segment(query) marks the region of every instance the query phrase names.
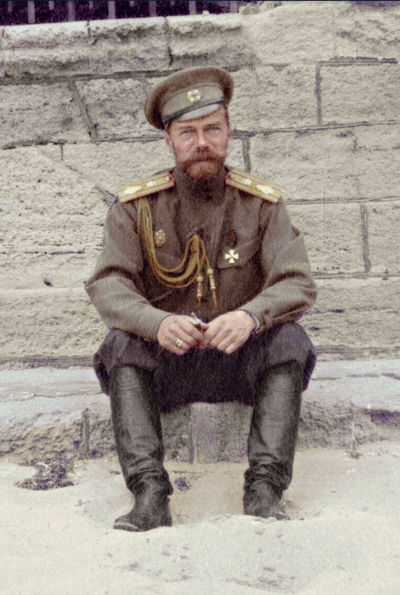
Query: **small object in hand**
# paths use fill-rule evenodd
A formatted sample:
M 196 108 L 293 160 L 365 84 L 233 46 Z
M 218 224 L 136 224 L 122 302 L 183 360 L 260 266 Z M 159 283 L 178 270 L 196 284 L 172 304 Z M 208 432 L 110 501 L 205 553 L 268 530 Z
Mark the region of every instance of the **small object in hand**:
M 183 344 L 183 343 L 182 339 L 178 338 L 176 340 L 176 344 L 178 348 L 182 348 Z
M 194 326 L 199 330 L 202 330 L 202 327 L 204 323 L 193 311 L 190 316 L 191 316 L 191 321 Z

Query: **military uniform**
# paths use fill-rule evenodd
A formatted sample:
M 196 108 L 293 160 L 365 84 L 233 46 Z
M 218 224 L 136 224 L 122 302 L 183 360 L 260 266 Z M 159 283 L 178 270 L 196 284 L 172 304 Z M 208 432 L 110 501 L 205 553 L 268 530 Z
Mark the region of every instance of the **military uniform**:
M 113 369 L 122 365 L 136 365 L 157 373 L 158 392 L 162 411 L 192 401 L 216 401 L 237 399 L 252 404 L 253 390 L 231 390 L 243 384 L 231 379 L 241 375 L 243 368 L 237 361 L 238 353 L 231 356 L 200 351 L 179 357 L 163 352 L 156 343 L 143 342 L 139 337 L 155 342 L 159 324 L 169 313 L 186 314 L 195 313 L 206 322 L 225 312 L 241 308 L 253 315 L 259 323 L 259 332 L 275 328 L 269 335 L 268 348 L 280 324 L 296 321 L 315 299 L 315 287 L 311 278 L 302 234 L 291 224 L 278 187 L 271 187 L 271 182 L 262 180 L 263 196 L 256 195 L 258 178 L 235 170 L 236 178 L 230 180 L 231 171 L 226 168 L 212 184 L 197 183 L 178 167 L 164 175 L 170 178 L 169 188 L 145 194 L 151 208 L 157 256 L 162 264 L 172 269 L 180 262 L 188 238 L 195 232 L 203 237 L 215 278 L 217 302 L 215 307 L 210 290 L 206 291 L 200 304 L 196 303 L 196 284 L 183 289 L 167 289 L 158 282 L 151 269 L 143 237 L 138 234 L 137 198 L 124 203 L 119 200 L 111 208 L 106 221 L 104 246 L 94 273 L 86 285 L 87 292 L 109 328 L 113 329 L 95 358 L 96 368 L 104 391 L 108 392 L 109 377 Z M 278 345 L 267 351 L 272 365 L 296 359 L 302 368 L 306 388 L 315 360 L 312 346 L 301 328 L 286 327 Z M 251 359 L 253 385 L 261 364 L 256 365 L 254 355 Z M 218 366 L 216 358 L 225 369 L 224 380 L 216 372 Z M 264 338 L 256 336 L 251 339 L 259 348 Z M 134 183 L 126 188 L 142 188 L 142 184 Z M 145 182 L 150 184 L 160 176 L 154 176 Z M 219 389 L 211 387 L 211 375 Z M 201 379 L 202 372 L 208 375 L 208 382 Z
M 163 463 L 163 445 L 159 413 L 193 401 L 217 402 L 235 400 L 254 406 L 248 441 L 249 468 L 245 473 L 243 504 L 245 515 L 286 517 L 280 508 L 280 496 L 291 480 L 302 390 L 306 387 L 315 363 L 315 351 L 303 328 L 296 322 L 315 299 L 315 286 L 312 280 L 302 234 L 291 224 L 278 185 L 257 176 L 222 166 L 231 132 L 223 111 L 232 97 L 233 80 L 230 74 L 217 67 L 190 68 L 170 76 L 153 90 L 144 106 L 147 120 L 158 129 L 169 128 L 164 139 L 175 149 L 177 167 L 120 188 L 119 198 L 109 210 L 104 231 L 104 245 L 94 272 L 86 284 L 88 294 L 110 331 L 95 357 L 95 368 L 104 391 L 109 394 L 117 449 L 126 484 L 136 498 L 132 512 L 117 519 L 113 527 L 136 532 L 172 524 L 168 498 L 173 490 Z M 178 315 L 194 316 L 194 325 L 211 322 L 203 334 Z M 223 345 L 226 338 L 236 337 L 232 352 Z M 181 330 L 189 344 L 174 335 L 175 329 Z M 238 319 L 245 321 L 243 327 L 236 327 Z M 165 319 L 172 314 L 177 315 L 170 323 Z M 250 316 L 233 313 L 241 309 Z M 223 328 L 222 343 L 217 333 Z M 203 346 L 201 336 L 211 347 Z M 251 323 L 255 329 L 249 337 Z

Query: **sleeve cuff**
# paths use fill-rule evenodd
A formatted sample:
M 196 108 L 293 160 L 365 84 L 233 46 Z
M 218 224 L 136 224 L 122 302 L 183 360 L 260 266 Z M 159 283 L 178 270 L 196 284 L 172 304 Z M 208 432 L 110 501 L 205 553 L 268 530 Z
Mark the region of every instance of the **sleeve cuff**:
M 240 309 L 245 312 L 251 316 L 255 323 L 255 327 L 254 328 L 251 332 L 251 335 L 256 335 L 260 333 L 262 329 L 261 330 L 261 325 L 257 317 L 252 313 L 247 310 L 243 309 Z

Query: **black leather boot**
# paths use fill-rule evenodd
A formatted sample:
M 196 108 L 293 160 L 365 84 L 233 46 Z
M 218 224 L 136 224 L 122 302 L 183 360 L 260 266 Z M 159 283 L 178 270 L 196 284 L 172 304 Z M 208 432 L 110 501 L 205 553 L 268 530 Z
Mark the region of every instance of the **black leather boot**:
M 274 367 L 262 375 L 259 381 L 256 400 L 253 411 L 248 442 L 248 451 L 249 467 L 245 473 L 243 504 L 245 514 L 266 518 L 271 517 L 282 519 L 288 518 L 281 505 L 281 497 L 284 490 L 288 487 L 291 480 L 301 403 L 302 381 L 302 371 L 297 362 L 289 362 Z
M 153 386 L 152 374 L 140 368 L 132 367 L 121 367 L 114 370 L 111 376 L 110 389 L 112 419 L 120 465 L 128 488 L 135 495 L 135 504 L 131 512 L 116 519 L 113 528 L 131 531 L 144 531 L 161 526 L 168 526 L 172 524 L 168 497 L 173 490 L 163 463 L 164 453 L 159 410 Z

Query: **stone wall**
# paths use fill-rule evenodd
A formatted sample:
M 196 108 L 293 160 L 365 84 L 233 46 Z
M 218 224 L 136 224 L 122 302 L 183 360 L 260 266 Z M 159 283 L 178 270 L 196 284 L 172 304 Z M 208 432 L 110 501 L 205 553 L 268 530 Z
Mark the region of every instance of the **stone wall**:
M 249 14 L 161 18 L 0 28 L 0 185 L 1 190 L 0 263 L 0 363 L 6 366 L 43 364 L 68 365 L 87 363 L 106 331 L 82 289 L 101 245 L 103 220 L 117 186 L 160 170 L 173 162 L 159 134 L 146 123 L 142 108 L 149 89 L 165 75 L 188 65 L 216 64 L 230 70 L 237 88 L 230 112 L 235 131 L 229 162 L 265 176 L 282 185 L 293 220 L 305 233 L 319 294 L 318 302 L 303 320 L 323 358 L 399 357 L 400 347 L 398 324 L 399 299 L 400 133 L 400 5 L 392 3 L 316 2 L 288 2 L 271 10 L 269 2 Z

